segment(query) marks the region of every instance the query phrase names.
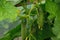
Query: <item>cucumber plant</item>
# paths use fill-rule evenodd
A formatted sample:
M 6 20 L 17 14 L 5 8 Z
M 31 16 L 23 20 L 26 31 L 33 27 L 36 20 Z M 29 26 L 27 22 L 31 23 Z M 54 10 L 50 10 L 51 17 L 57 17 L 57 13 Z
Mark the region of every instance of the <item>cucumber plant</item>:
M 15 22 L 16 20 L 20 20 L 21 21 L 19 25 L 16 26 L 16 28 L 12 28 L 14 29 L 8 31 L 1 39 L 0 37 L 0 40 L 14 40 L 14 38 L 18 37 L 22 37 L 22 40 L 60 40 L 60 31 L 59 33 L 60 29 L 60 1 L 58 0 L 21 0 L 15 1 L 17 0 L 14 1 L 10 0 L 12 1 L 7 0 L 9 1 L 5 0 L 0 0 L 0 21 L 2 21 L 7 19 L 9 23 L 10 22 Z

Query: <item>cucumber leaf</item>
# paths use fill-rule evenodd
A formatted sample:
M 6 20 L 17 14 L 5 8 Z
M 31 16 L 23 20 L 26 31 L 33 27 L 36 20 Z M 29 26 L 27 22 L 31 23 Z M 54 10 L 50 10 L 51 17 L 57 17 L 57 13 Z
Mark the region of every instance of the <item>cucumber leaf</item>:
M 4 0 L 0 0 L 0 21 L 8 19 L 6 20 L 8 20 L 12 22 L 12 21 L 16 20 L 16 19 L 18 12 L 17 8 L 14 7 L 11 3 L 7 2 Z

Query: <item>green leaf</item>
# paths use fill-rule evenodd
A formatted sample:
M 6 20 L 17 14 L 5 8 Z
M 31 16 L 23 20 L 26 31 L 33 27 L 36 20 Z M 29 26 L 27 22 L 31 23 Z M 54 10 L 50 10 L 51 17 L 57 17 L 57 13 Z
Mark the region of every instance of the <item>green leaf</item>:
M 8 19 L 9 21 L 13 21 L 16 20 L 17 14 L 18 14 L 18 10 L 10 3 L 5 1 L 6 0 L 1 1 L 3 0 L 0 0 L 0 21 Z
M 46 11 L 50 14 L 48 18 L 50 20 L 54 18 L 56 14 L 57 8 L 57 7 L 56 3 L 49 0 L 47 0 L 45 5 Z
M 55 0 L 56 3 L 60 3 L 60 0 Z
M 51 39 L 55 40 L 53 39 L 60 40 L 60 5 L 56 4 L 58 5 L 58 9 L 56 15 L 55 23 L 53 28 L 53 32 L 56 36 L 53 38 Z

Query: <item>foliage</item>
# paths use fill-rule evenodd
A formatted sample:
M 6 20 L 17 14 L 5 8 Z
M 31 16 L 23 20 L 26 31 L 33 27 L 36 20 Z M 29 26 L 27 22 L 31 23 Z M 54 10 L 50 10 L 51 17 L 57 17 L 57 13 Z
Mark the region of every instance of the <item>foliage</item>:
M 6 20 L 6 19 L 10 21 L 14 21 L 16 19 L 18 12 L 18 11 L 11 3 L 6 1 L 7 0 L 0 0 L 0 21 L 5 20 Z M 13 18 L 12 19 L 12 17 L 13 17 Z
M 0 5 L 1 5 L 0 8 L 1 12 L 0 10 L 0 21 L 7 19 L 10 19 L 8 20 L 13 21 L 18 17 L 21 22 L 20 25 L 19 25 L 15 28 L 7 32 L 4 36 L 4 38 L 3 36 L 0 40 L 12 40 L 17 36 L 21 36 L 22 38 L 22 40 L 60 40 L 60 31 L 59 33 L 60 29 L 60 24 L 59 26 L 60 22 L 60 1 L 58 0 L 20 0 L 20 2 L 16 3 L 18 4 L 12 5 L 14 3 L 8 2 L 5 0 L 1 1 L 3 0 L 0 1 L 1 2 Z M 20 10 L 19 12 L 21 13 L 18 13 L 17 11 Z M 21 8 L 22 6 L 22 10 Z
M 16 37 L 21 36 L 21 25 L 20 24 L 15 28 L 13 29 L 8 32 L 1 38 L 0 39 L 1 40 L 12 40 Z M 14 34 L 14 35 L 13 36 L 13 34 Z

